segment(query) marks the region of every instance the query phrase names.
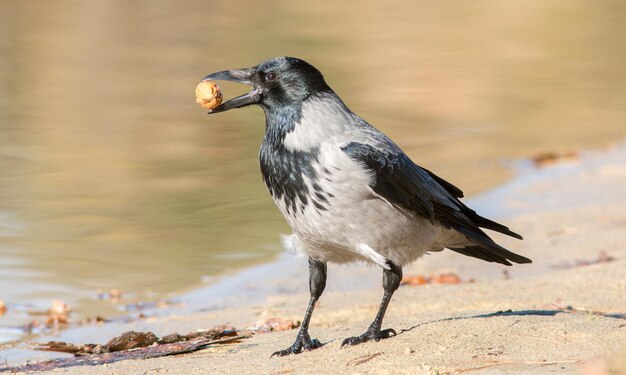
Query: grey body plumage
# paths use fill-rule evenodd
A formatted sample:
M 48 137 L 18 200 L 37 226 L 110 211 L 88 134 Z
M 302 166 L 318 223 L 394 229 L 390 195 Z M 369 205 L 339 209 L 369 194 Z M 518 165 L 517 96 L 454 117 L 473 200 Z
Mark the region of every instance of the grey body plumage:
M 381 330 L 382 317 L 402 274 L 401 267 L 415 260 L 427 252 L 438 251 L 448 248 L 464 255 L 502 264 L 529 263 L 529 259 L 509 251 L 494 242 L 481 228 L 486 228 L 521 239 L 519 235 L 502 225 L 480 216 L 461 202 L 462 191 L 431 172 L 414 164 L 404 152 L 386 136 L 350 110 L 325 82 L 317 69 L 300 59 L 284 57 L 270 60 L 252 68 L 219 72 L 204 79 L 225 79 L 251 84 L 254 88 L 251 92 L 227 102 L 211 112 L 219 112 L 252 104 L 259 104 L 266 113 L 265 137 L 259 154 L 263 179 L 274 200 L 295 233 L 282 239 L 286 248 L 307 255 L 310 261 L 311 299 L 301 330 L 295 343 L 289 349 L 274 353 L 278 355 L 292 354 L 322 345 L 308 336 L 308 323 L 314 305 L 324 288 L 327 262 L 341 263 L 359 261 L 374 263 L 384 268 L 384 295 L 379 314 L 365 334 L 345 340 L 346 345 L 385 338 L 393 334 L 393 330 Z

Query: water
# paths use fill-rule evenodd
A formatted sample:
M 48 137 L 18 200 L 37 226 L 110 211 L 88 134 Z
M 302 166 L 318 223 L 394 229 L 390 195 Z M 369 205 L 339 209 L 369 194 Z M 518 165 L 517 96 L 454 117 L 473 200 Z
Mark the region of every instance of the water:
M 321 69 L 330 84 L 353 110 L 391 136 L 420 164 L 461 186 L 470 196 L 511 178 L 505 162 L 544 151 L 597 147 L 626 137 L 626 3 L 617 0 L 604 2 L 535 0 L 515 3 L 495 1 L 460 3 L 451 1 L 399 3 L 327 2 L 179 1 L 175 3 L 135 1 L 0 2 L 0 300 L 45 309 L 53 298 L 63 299 L 84 316 L 117 314 L 115 307 L 95 301 L 96 290 L 116 288 L 142 299 L 190 290 L 206 276 L 229 273 L 244 266 L 272 259 L 280 250 L 278 237 L 289 230 L 268 196 L 258 170 L 257 151 L 263 135 L 263 117 L 261 109 L 239 110 L 209 117 L 193 102 L 194 85 L 208 73 L 224 69 L 250 66 L 275 55 L 301 56 Z M 22 324 L 28 317 L 10 312 L 0 319 L 0 326 Z M 223 90 L 228 99 L 248 89 L 224 83 Z

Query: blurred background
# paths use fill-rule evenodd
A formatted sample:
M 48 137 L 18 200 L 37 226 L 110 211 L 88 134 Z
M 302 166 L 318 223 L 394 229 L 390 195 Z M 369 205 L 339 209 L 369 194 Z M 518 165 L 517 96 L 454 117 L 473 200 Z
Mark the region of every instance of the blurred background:
M 547 151 L 561 152 L 598 147 L 626 139 L 626 1 L 551 0 L 458 2 L 454 1 L 371 2 L 355 1 L 188 1 L 114 1 L 0 1 L 0 298 L 8 303 L 47 308 L 53 298 L 63 299 L 83 314 L 111 314 L 97 305 L 97 291 L 114 288 L 139 296 L 165 296 L 193 289 L 213 275 L 230 274 L 247 265 L 268 261 L 281 251 L 278 234 L 290 232 L 262 184 L 257 158 L 265 127 L 262 109 L 252 108 L 209 117 L 194 101 L 194 87 L 204 75 L 219 70 L 252 66 L 271 57 L 286 55 L 301 57 L 318 67 L 350 108 L 390 136 L 417 162 L 474 195 L 512 178 L 511 162 Z M 248 88 L 226 84 L 221 88 L 228 99 Z M 15 323 L 7 313 L 0 325 Z

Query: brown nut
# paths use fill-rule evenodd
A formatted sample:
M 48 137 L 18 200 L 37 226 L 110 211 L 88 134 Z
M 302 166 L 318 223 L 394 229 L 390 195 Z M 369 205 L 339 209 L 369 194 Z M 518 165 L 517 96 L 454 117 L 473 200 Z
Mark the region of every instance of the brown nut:
M 196 102 L 201 106 L 208 109 L 213 109 L 220 105 L 223 97 L 219 87 L 216 83 L 209 81 L 201 81 L 197 86 L 195 90 L 196 98 Z

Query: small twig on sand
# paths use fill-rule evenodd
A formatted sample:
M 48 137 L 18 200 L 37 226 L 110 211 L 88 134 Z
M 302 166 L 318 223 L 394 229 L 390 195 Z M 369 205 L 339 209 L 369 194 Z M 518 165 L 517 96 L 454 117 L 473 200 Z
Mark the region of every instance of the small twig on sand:
M 575 307 L 568 305 L 566 306 L 562 305 L 560 299 L 551 304 L 555 307 L 560 311 L 574 313 L 582 313 L 595 316 L 599 316 L 620 319 L 626 319 L 626 314 L 620 313 L 616 313 L 612 314 L 596 310 L 590 310 L 583 308 Z
M 605 251 L 600 251 L 595 259 L 580 259 L 576 260 L 572 263 L 565 263 L 554 265 L 553 264 L 552 268 L 557 269 L 569 269 L 576 268 L 614 261 L 616 258 L 610 255 Z
M 459 374 L 491 367 L 507 365 L 550 365 L 568 363 L 576 363 L 580 360 L 570 360 L 548 361 L 544 360 L 528 361 L 495 361 L 490 361 L 486 364 L 480 366 L 469 368 L 455 369 L 455 373 Z
M 378 352 L 376 353 L 362 356 L 355 358 L 351 360 L 346 363 L 346 366 L 357 366 L 367 362 L 374 358 L 384 354 L 384 352 Z

